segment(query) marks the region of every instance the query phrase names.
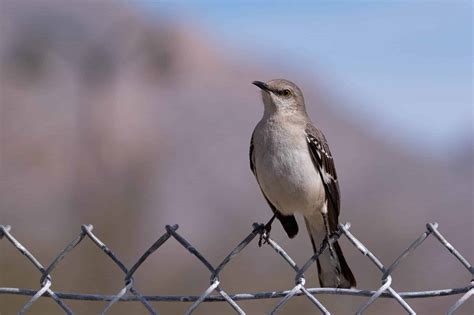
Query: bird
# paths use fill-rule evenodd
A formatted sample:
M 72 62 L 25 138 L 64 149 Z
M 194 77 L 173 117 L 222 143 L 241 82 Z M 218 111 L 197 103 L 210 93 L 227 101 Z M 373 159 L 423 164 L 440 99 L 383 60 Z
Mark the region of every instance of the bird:
M 251 82 L 261 90 L 264 111 L 252 134 L 249 151 L 250 167 L 265 199 L 273 212 L 272 218 L 265 226 L 266 232 L 270 233 L 272 221 L 276 218 L 280 221 L 288 237 L 292 238 L 299 232 L 295 214 L 303 215 L 314 252 L 320 248 L 338 228 L 338 220 L 340 209 L 340 190 L 333 158 L 324 134 L 313 125 L 307 113 L 302 90 L 295 84 L 285 79 L 276 79 L 267 82 L 257 81 Z M 336 240 L 316 258 L 320 287 L 351 288 L 356 287 L 356 280 L 343 255 L 341 248 Z

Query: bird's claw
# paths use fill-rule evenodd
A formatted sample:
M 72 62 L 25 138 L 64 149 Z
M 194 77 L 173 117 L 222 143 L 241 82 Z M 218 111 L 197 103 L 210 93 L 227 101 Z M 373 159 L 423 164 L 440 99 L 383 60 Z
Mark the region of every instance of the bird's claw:
M 263 245 L 261 244 L 266 244 L 268 242 L 268 238 L 265 232 L 262 232 L 260 235 L 258 243 L 258 246 L 260 247 Z
M 261 232 L 260 233 L 258 245 L 260 248 L 262 245 L 263 244 L 267 244 L 270 236 L 271 226 L 271 224 L 266 224 L 263 228 Z

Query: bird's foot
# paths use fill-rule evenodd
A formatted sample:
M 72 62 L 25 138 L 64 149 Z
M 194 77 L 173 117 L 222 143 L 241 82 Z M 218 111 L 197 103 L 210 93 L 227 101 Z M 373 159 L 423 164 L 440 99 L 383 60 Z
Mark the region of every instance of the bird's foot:
M 263 229 L 260 233 L 260 235 L 258 245 L 260 247 L 264 244 L 268 243 L 268 240 L 270 236 L 271 227 L 271 223 L 273 222 L 268 222 L 268 223 L 264 225 Z
M 276 218 L 276 214 L 274 214 L 270 220 L 263 226 L 263 230 L 260 232 L 260 236 L 258 244 L 259 247 L 261 247 L 263 243 L 264 244 L 268 243 L 269 235 L 270 237 L 271 226 L 275 218 Z

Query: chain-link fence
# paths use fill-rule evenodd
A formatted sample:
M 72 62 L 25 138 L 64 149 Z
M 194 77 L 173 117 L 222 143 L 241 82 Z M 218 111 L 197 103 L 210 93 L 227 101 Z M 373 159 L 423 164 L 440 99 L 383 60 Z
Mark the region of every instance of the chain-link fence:
M 381 287 L 374 290 L 343 289 L 327 288 L 306 288 L 304 273 L 316 259 L 328 246 L 328 242 L 324 243 L 319 250 L 300 268 L 279 244 L 265 234 L 264 225 L 255 223 L 251 232 L 222 261 L 217 267 L 212 265 L 202 254 L 177 232 L 178 225 L 166 226 L 166 231 L 138 260 L 131 268 L 127 268 L 121 260 L 92 232 L 92 225 L 83 225 L 78 236 L 67 245 L 54 259 L 51 264 L 45 267 L 12 235 L 10 226 L 0 226 L 0 240 L 7 240 L 37 268 L 41 275 L 39 289 L 31 289 L 0 287 L 0 294 L 8 294 L 32 296 L 30 300 L 19 310 L 19 314 L 24 314 L 40 297 L 48 297 L 53 299 L 66 314 L 75 314 L 64 300 L 105 301 L 109 302 L 101 314 L 107 313 L 116 302 L 140 301 L 150 314 L 160 314 L 149 302 L 159 301 L 178 302 L 193 302 L 185 314 L 191 314 L 202 302 L 227 302 L 239 314 L 246 314 L 244 309 L 239 305 L 237 301 L 275 298 L 279 300 L 269 313 L 276 314 L 292 297 L 305 295 L 323 315 L 331 312 L 317 298 L 317 294 L 329 294 L 363 296 L 368 297 L 367 301 L 359 308 L 356 314 L 363 314 L 377 298 L 392 298 L 396 300 L 407 314 L 417 314 L 406 300 L 416 298 L 425 298 L 452 295 L 462 295 L 449 309 L 445 310 L 446 314 L 453 314 L 474 294 L 474 268 L 446 239 L 438 230 L 438 224 L 428 223 L 422 235 L 406 248 L 392 264 L 386 268 L 381 262 L 370 250 L 349 231 L 351 224 L 339 225 L 339 230 L 330 237 L 329 243 L 333 243 L 343 235 L 382 272 Z M 200 296 L 149 296 L 143 295 L 135 288 L 133 276 L 147 258 L 156 251 L 172 237 L 191 254 L 195 256 L 210 272 L 210 284 Z M 264 239 L 264 243 L 272 248 L 295 272 L 295 286 L 287 291 L 230 294 L 224 290 L 223 286 L 219 279 L 219 275 L 231 260 L 242 252 L 258 236 Z M 431 235 L 441 243 L 468 271 L 471 276 L 465 287 L 438 290 L 424 291 L 396 292 L 391 286 L 393 272 L 405 258 L 409 255 Z M 100 248 L 124 273 L 124 287 L 115 295 L 78 294 L 57 292 L 52 289 L 52 281 L 51 274 L 65 256 L 69 254 L 83 239 L 88 239 Z

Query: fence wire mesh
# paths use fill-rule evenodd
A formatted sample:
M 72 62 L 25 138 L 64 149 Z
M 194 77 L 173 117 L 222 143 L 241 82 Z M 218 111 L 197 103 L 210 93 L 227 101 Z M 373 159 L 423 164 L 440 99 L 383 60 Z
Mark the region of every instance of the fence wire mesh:
M 350 223 L 340 224 L 338 230 L 300 268 L 281 246 L 266 234 L 263 224 L 254 223 L 252 231 L 215 267 L 187 240 L 177 232 L 179 225 L 167 225 L 165 233 L 143 254 L 131 268 L 127 268 L 123 262 L 92 232 L 93 225 L 83 225 L 78 236 L 69 243 L 53 260 L 48 266 L 44 267 L 11 233 L 11 227 L 0 225 L 0 240 L 7 240 L 37 268 L 40 274 L 39 288 L 35 289 L 0 287 L 0 294 L 24 295 L 32 297 L 17 314 L 24 314 L 40 297 L 47 297 L 52 299 L 65 314 L 75 314 L 64 300 L 107 301 L 107 305 L 101 314 L 106 314 L 116 302 L 140 301 L 149 314 L 160 314 L 149 302 L 163 301 L 174 302 L 193 302 L 185 314 L 191 314 L 204 302 L 227 302 L 237 314 L 246 314 L 237 301 L 275 298 L 279 300 L 268 314 L 277 314 L 289 300 L 296 296 L 306 296 L 322 314 L 332 314 L 317 298 L 317 294 L 330 294 L 360 296 L 367 297 L 367 301 L 357 310 L 356 314 L 362 314 L 379 298 L 394 298 L 407 314 L 417 314 L 406 300 L 416 298 L 426 298 L 450 295 L 462 295 L 449 309 L 445 310 L 446 314 L 454 314 L 474 293 L 474 268 L 447 240 L 439 231 L 437 223 L 428 223 L 424 232 L 387 267 L 358 239 L 350 231 Z M 158 295 L 150 296 L 141 294 L 134 285 L 133 275 L 147 259 L 171 238 L 175 240 L 202 263 L 210 272 L 210 284 L 200 296 L 170 296 Z M 219 275 L 231 260 L 242 252 L 257 236 L 265 240 L 264 244 L 269 246 L 295 271 L 295 286 L 289 290 L 284 291 L 230 294 L 225 291 L 219 279 Z M 430 235 L 438 241 L 467 269 L 471 277 L 465 287 L 425 291 L 398 292 L 391 287 L 393 272 L 407 256 L 414 252 Z M 52 289 L 53 282 L 51 274 L 65 256 L 72 252 L 76 246 L 87 238 L 100 248 L 124 273 L 124 287 L 114 295 L 81 294 L 58 292 Z M 343 289 L 331 288 L 306 288 L 304 273 L 327 247 L 344 235 L 353 245 L 381 271 L 381 286 L 374 290 Z

